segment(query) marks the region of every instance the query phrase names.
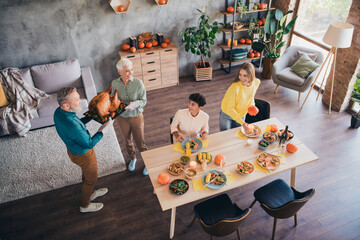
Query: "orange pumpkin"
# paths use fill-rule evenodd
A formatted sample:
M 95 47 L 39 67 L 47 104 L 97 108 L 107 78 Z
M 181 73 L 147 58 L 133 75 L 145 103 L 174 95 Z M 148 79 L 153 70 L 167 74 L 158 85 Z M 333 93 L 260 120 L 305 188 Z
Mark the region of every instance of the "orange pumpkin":
M 124 12 L 125 11 L 125 7 L 122 5 L 118 6 L 117 7 L 117 11 L 120 12 Z
M 165 42 L 161 44 L 162 49 L 163 48 L 166 48 L 167 46 L 167 42 L 166 44 Z
M 290 153 L 294 153 L 298 150 L 297 146 L 291 143 L 288 143 L 286 146 L 287 151 Z
M 164 41 L 165 43 L 169 44 L 171 42 L 169 38 L 165 38 Z
M 242 38 L 238 41 L 242 44 L 245 44 L 246 40 L 243 38 Z
M 135 47 L 131 47 L 130 50 L 130 52 L 135 53 L 136 52 L 136 48 Z
M 247 38 L 245 40 L 246 44 L 252 44 L 252 43 L 251 39 Z
M 158 46 L 158 41 L 154 40 L 152 42 L 152 46 L 154 47 Z
M 220 164 L 222 160 L 222 166 L 225 166 L 225 161 L 224 163 L 225 157 L 225 156 L 221 154 L 219 154 L 215 156 L 215 164 L 220 165 Z
M 166 173 L 160 173 L 158 176 L 158 182 L 161 184 L 168 184 L 170 180 L 170 176 Z
M 261 3 L 258 8 L 262 10 L 263 9 L 265 9 L 265 4 L 263 3 Z
M 259 112 L 258 108 L 255 106 L 250 106 L 247 111 L 248 111 L 249 115 L 254 116 Z
M 262 55 L 260 54 L 262 53 L 258 52 L 253 53 L 255 54 L 255 57 L 260 57 Z
M 166 0 L 158 0 L 158 4 L 161 5 L 165 5 L 166 4 Z
M 277 132 L 278 130 L 278 129 L 277 125 L 273 124 L 272 123 L 270 130 L 272 132 Z
M 227 12 L 232 13 L 234 12 L 234 7 L 230 6 L 228 7 L 227 8 Z
M 130 49 L 130 45 L 128 44 L 123 44 L 122 46 L 122 50 L 127 51 Z
M 147 42 L 146 45 L 147 48 L 151 48 L 152 47 L 152 43 L 151 42 Z
M 143 49 L 145 46 L 146 45 L 142 42 L 138 42 L 140 43 L 138 45 L 139 49 Z

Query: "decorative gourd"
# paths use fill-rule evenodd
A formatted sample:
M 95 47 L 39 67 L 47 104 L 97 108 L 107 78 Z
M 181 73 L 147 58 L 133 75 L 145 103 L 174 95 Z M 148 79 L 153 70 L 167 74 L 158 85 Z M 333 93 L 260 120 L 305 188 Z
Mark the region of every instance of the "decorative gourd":
M 162 49 L 163 48 L 166 48 L 167 46 L 167 42 L 166 44 L 165 42 L 161 44 Z
M 123 44 L 122 46 L 122 50 L 126 51 L 130 49 L 130 45 L 128 44 Z
M 145 46 L 146 45 L 142 42 L 138 42 L 140 43 L 138 45 L 139 49 L 143 49 Z
M 215 164 L 220 165 L 221 161 L 223 161 L 222 164 L 222 166 L 225 166 L 225 161 L 224 163 L 225 157 L 225 156 L 221 154 L 219 154 L 215 156 Z
M 254 116 L 259 112 L 258 108 L 255 106 L 250 106 L 248 109 L 248 111 L 249 115 Z
M 154 40 L 151 42 L 153 47 L 159 46 L 158 45 L 158 41 Z
M 277 125 L 273 124 L 272 123 L 270 130 L 272 132 L 277 132 L 278 130 L 278 129 Z
M 135 53 L 136 52 L 136 48 L 135 47 L 131 47 L 130 50 L 130 52 Z
M 152 47 L 152 43 L 151 42 L 147 42 L 146 45 L 147 48 L 151 48 Z
M 287 151 L 290 153 L 294 153 L 298 150 L 297 146 L 291 143 L 288 143 L 286 146 Z
M 168 184 L 170 180 L 170 176 L 166 173 L 160 173 L 158 176 L 158 182 L 161 184 Z

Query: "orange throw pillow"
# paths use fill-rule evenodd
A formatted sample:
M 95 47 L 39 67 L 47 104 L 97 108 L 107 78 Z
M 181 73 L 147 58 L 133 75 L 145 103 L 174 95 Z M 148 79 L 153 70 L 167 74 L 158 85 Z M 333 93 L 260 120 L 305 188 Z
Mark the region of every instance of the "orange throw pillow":
M 0 107 L 2 107 L 10 104 L 6 97 L 1 84 L 0 85 Z

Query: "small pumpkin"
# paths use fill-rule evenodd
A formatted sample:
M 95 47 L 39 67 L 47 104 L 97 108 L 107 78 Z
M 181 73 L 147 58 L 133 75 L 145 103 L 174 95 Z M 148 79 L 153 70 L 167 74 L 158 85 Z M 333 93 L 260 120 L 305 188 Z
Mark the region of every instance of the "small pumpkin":
M 287 151 L 290 153 L 294 153 L 298 150 L 297 146 L 291 143 L 288 143 L 286 146 Z
M 220 165 L 221 161 L 222 162 L 222 166 L 226 166 L 225 165 L 224 159 L 225 161 L 225 156 L 221 154 L 219 154 L 215 156 L 215 164 Z
M 138 42 L 140 43 L 138 45 L 139 49 L 143 49 L 145 46 L 146 45 L 142 42 Z
M 247 111 L 248 111 L 249 115 L 254 116 L 259 112 L 259 109 L 255 106 L 250 106 Z
M 242 44 L 245 44 L 246 41 L 245 38 L 242 38 L 238 41 Z
M 165 42 L 161 44 L 162 49 L 163 48 L 166 48 L 167 46 L 167 42 L 166 44 Z
M 166 4 L 166 0 L 158 0 L 158 4 L 161 5 L 165 5 Z
M 151 48 L 153 46 L 151 42 L 147 42 L 146 45 L 147 48 Z
M 122 50 L 127 51 L 130 49 L 130 45 L 128 44 L 123 44 L 122 46 Z
M 165 38 L 164 41 L 165 43 L 169 44 L 171 42 L 169 38 Z
M 124 12 L 125 11 L 125 7 L 123 5 L 119 5 L 118 7 L 117 5 L 117 11 L 120 12 Z
M 277 132 L 278 130 L 278 126 L 274 124 L 272 124 L 270 130 L 272 132 Z
M 136 48 L 135 47 L 131 47 L 130 50 L 130 52 L 135 53 L 136 52 Z
M 161 184 L 168 184 L 170 180 L 170 178 L 169 174 L 165 173 L 160 173 L 158 176 L 158 182 Z
M 153 47 L 159 46 L 158 45 L 158 41 L 154 40 L 151 42 Z
M 230 6 L 228 7 L 227 8 L 227 12 L 232 13 L 234 12 L 234 7 Z

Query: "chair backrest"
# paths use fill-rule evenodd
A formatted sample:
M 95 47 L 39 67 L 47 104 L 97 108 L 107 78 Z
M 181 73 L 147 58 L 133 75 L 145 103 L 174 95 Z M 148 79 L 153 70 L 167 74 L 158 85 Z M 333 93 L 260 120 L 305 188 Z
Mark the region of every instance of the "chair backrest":
M 279 208 L 273 209 L 275 208 L 271 208 L 264 204 L 261 204 L 261 207 L 271 216 L 276 218 L 283 219 L 291 217 L 295 215 L 305 204 L 308 201 L 313 197 L 315 193 L 315 189 L 310 189 L 303 193 L 304 194 L 301 199 L 297 199 L 288 203 L 283 206 Z
M 292 66 L 300 57 L 299 53 L 297 52 L 302 52 L 306 53 L 310 58 L 316 57 L 314 61 L 319 64 L 320 64 L 323 62 L 324 58 L 323 54 L 319 51 L 314 49 L 308 48 L 301 46 L 294 45 L 289 47 L 285 50 L 285 51 L 282 57 L 284 57 L 287 59 L 288 65 L 288 66 Z
M 251 209 L 245 209 L 242 214 L 235 219 L 226 219 L 222 220 L 215 224 L 211 226 L 206 225 L 200 218 L 199 221 L 202 227 L 205 231 L 211 235 L 216 236 L 225 236 L 232 233 L 237 230 L 237 229 L 239 225 L 246 216 L 250 213 Z
M 259 109 L 259 113 L 257 115 L 253 116 L 247 114 L 245 120 L 246 123 L 252 123 L 270 118 L 271 107 L 269 102 L 259 99 L 255 99 L 255 106 Z
M 170 140 L 171 144 L 175 143 L 173 141 L 173 135 L 171 134 L 171 130 L 170 133 Z M 174 118 L 174 116 L 170 117 L 170 125 L 171 125 Z

